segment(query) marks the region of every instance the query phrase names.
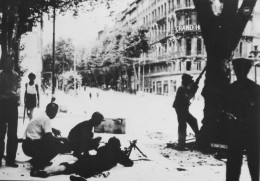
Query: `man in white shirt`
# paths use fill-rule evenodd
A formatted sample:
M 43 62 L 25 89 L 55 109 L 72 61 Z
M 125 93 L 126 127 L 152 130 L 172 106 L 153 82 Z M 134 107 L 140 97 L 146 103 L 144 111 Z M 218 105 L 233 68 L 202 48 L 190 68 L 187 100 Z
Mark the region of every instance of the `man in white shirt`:
M 24 153 L 28 156 L 32 157 L 31 163 L 33 167 L 34 170 L 42 169 L 46 166 L 50 165 L 51 164 L 50 160 L 52 160 L 57 154 L 62 153 L 66 152 L 66 145 L 64 141 L 60 139 L 53 136 L 52 132 L 56 135 L 60 133 L 59 131 L 51 127 L 51 122 L 49 121 L 55 117 L 58 111 L 58 105 L 54 103 L 49 103 L 46 108 L 46 110 L 44 114 L 34 118 L 30 121 L 26 129 L 25 134 L 25 140 L 22 146 L 23 150 Z

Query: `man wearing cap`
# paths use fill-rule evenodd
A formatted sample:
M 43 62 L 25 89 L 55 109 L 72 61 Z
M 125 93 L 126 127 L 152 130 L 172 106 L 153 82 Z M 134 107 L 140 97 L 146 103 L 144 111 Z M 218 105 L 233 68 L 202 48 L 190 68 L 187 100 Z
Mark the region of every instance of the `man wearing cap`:
M 190 114 L 189 110 L 190 100 L 194 95 L 195 93 L 191 88 L 194 82 L 189 74 L 183 74 L 182 77 L 182 85 L 178 88 L 173 106 L 175 108 L 178 120 L 179 125 L 178 128 L 178 142 L 177 149 L 181 150 L 185 150 L 186 134 L 187 123 L 190 125 L 196 136 L 198 136 L 197 135 L 199 131 L 197 121 L 195 117 Z
M 259 181 L 259 140 L 260 108 L 260 86 L 255 83 L 249 79 L 247 77 L 251 67 L 252 67 L 253 61 L 249 59 L 239 58 L 232 61 L 234 71 L 238 80 L 234 82 L 228 87 L 225 99 L 225 110 L 232 119 L 228 122 L 229 127 L 228 132 L 228 154 L 226 170 L 226 181 L 238 181 L 240 176 L 244 150 L 246 150 L 248 165 L 251 176 L 252 181 Z
M 78 157 L 83 154 L 84 154 L 88 155 L 90 150 L 95 149 L 97 149 L 99 145 L 99 143 L 101 139 L 100 137 L 93 139 L 94 134 L 93 132 L 93 128 L 96 126 L 100 125 L 103 120 L 104 122 L 104 118 L 102 114 L 98 112 L 94 112 L 92 115 L 91 119 L 87 121 L 84 121 L 78 124 L 73 128 L 71 130 L 69 133 L 68 138 L 70 145 L 72 151 L 74 156 Z

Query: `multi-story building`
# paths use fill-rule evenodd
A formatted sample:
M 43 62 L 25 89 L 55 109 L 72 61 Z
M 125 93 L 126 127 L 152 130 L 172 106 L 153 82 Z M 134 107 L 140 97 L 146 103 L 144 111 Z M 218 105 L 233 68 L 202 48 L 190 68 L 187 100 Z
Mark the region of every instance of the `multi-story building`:
M 183 73 L 188 73 L 196 78 L 205 66 L 206 58 L 206 53 L 204 44 L 197 18 L 197 14 L 192 0 L 134 0 L 128 7 L 118 15 L 117 20 L 116 28 L 131 26 L 147 26 L 149 29 L 149 34 L 151 50 L 140 57 L 139 61 L 136 65 L 139 69 L 139 82 L 134 75 L 133 79 L 132 88 L 152 93 L 163 95 L 171 95 L 176 93 L 177 88 L 181 83 L 181 77 Z M 259 16 L 256 12 L 250 21 L 249 21 L 238 46 L 234 53 L 234 57 L 248 57 L 255 44 L 255 41 L 259 41 L 259 34 L 255 34 L 254 28 L 256 24 L 256 20 Z

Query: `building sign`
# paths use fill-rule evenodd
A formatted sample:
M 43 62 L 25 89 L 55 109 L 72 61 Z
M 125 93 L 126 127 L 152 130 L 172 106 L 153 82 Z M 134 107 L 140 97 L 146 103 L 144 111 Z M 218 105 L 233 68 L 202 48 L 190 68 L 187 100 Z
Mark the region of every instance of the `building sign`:
M 171 34 L 173 34 L 185 32 L 200 31 L 200 26 L 196 24 L 192 25 L 183 25 L 174 27 L 171 31 Z

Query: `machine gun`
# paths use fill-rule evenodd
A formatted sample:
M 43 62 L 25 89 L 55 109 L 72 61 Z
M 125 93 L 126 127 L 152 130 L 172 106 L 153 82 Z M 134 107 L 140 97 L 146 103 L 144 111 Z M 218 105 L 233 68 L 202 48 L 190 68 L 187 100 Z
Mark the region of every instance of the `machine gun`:
M 130 157 L 130 155 L 132 151 L 133 148 L 138 150 L 146 159 L 148 157 L 136 146 L 137 140 L 132 140 L 134 141 L 130 141 L 130 145 L 127 149 L 126 147 L 124 151 L 127 156 Z
M 195 95 L 198 89 L 198 87 L 200 80 L 202 76 L 206 70 L 206 65 L 195 81 L 191 87 L 190 91 L 192 95 L 193 96 L 191 97 L 192 99 Z

